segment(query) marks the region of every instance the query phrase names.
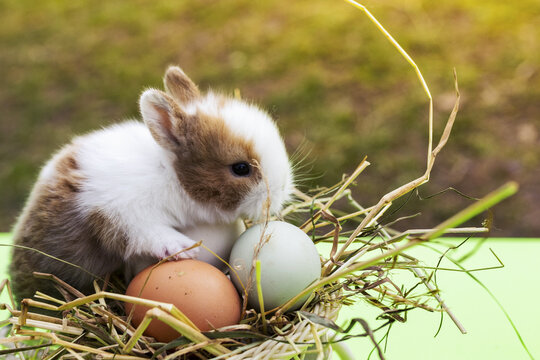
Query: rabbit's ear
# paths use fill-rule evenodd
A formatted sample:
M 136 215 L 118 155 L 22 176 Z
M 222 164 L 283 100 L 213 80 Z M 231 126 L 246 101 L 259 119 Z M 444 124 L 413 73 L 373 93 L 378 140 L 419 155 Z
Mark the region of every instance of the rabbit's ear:
M 155 140 L 163 147 L 173 151 L 184 143 L 183 136 L 179 130 L 179 123 L 185 120 L 186 115 L 169 95 L 161 91 L 153 89 L 149 89 L 142 93 L 139 102 L 141 115 Z
M 167 70 L 164 77 L 164 85 L 167 92 L 177 101 L 181 104 L 184 104 L 192 101 L 200 97 L 200 93 L 197 87 L 193 82 L 179 67 L 175 66 L 170 66 Z

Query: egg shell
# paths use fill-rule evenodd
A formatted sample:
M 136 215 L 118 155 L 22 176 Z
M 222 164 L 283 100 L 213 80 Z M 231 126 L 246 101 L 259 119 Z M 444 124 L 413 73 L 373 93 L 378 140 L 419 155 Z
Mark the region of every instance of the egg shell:
M 261 263 L 261 286 L 265 310 L 273 309 L 283 304 L 299 293 L 314 281 L 320 278 L 321 268 L 320 258 L 317 250 L 311 239 L 298 227 L 282 221 L 273 221 L 268 223 L 265 236 L 269 236 L 268 241 L 263 245 L 258 254 L 258 259 Z M 233 247 L 229 262 L 239 276 L 231 273 L 231 278 L 239 291 L 243 292 L 241 283 L 247 286 L 252 267 L 254 254 L 261 238 L 264 227 L 262 224 L 253 226 L 242 234 Z M 257 289 L 255 272 L 253 269 L 251 281 L 251 287 L 248 294 L 248 303 L 251 307 L 260 310 Z M 291 310 L 300 307 L 309 295 L 307 295 L 293 306 Z
M 171 261 L 163 263 L 155 267 L 148 267 L 138 274 L 129 284 L 126 295 L 173 304 L 179 309 L 202 331 L 206 331 L 224 326 L 236 324 L 240 321 L 241 313 L 241 300 L 232 282 L 218 269 L 204 262 L 188 259 L 190 260 Z M 178 332 L 159 320 L 153 320 L 144 334 L 150 336 L 161 342 L 169 342 L 181 336 Z M 136 326 L 140 324 L 144 317 L 148 307 L 126 303 L 125 307 L 128 316 L 133 309 L 132 323 Z

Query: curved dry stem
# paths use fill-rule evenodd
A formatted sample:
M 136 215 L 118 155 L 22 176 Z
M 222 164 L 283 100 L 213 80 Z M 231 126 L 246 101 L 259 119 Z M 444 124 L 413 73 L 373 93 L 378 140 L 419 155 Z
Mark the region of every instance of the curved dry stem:
M 365 156 L 351 176 L 350 175 L 342 185 L 334 194 L 322 207 L 314 217 L 303 224 L 300 228 L 306 232 L 310 231 L 313 227 L 313 225 L 320 217 L 323 212 L 327 211 L 330 207 L 343 193 L 350 185 L 363 171 L 363 170 L 371 164 L 367 161 Z
M 346 242 L 338 251 L 336 255 L 339 258 L 348 247 L 365 228 L 369 224 L 375 219 L 384 208 L 390 205 L 393 201 L 406 194 L 428 181 L 437 155 L 447 142 L 451 132 L 459 107 L 459 103 L 460 95 L 457 80 L 457 75 L 454 70 L 455 87 L 456 93 L 456 102 L 447 122 L 445 128 L 437 146 L 434 150 L 429 152 L 427 168 L 424 174 L 420 177 L 384 195 L 371 211 L 367 215 L 356 229 L 355 229 Z
M 140 360 L 145 359 L 137 356 L 127 355 L 120 355 L 107 352 L 103 350 L 91 347 L 60 339 L 56 334 L 52 333 L 27 330 L 19 330 L 19 334 L 25 336 L 32 336 L 38 338 L 46 338 L 52 341 L 54 344 L 59 345 L 67 349 L 70 349 L 97 355 L 103 359 L 131 360 Z
M 214 342 L 205 336 L 199 331 L 195 330 L 184 322 L 172 316 L 168 313 L 159 308 L 152 308 L 146 312 L 145 316 L 130 340 L 125 346 L 123 350 L 128 353 L 130 352 L 149 325 L 154 320 L 158 320 L 163 322 L 174 329 L 187 338 L 195 343 L 206 343 L 205 350 L 217 356 L 229 353 L 231 351 L 221 345 Z

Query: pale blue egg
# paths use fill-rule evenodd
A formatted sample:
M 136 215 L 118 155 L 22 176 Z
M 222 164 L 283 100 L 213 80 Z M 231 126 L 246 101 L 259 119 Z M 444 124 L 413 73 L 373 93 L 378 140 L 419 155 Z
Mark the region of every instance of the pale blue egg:
M 257 258 L 261 263 L 261 287 L 263 295 L 265 311 L 276 308 L 292 298 L 312 283 L 320 278 L 321 266 L 320 258 L 317 250 L 311 239 L 298 227 L 282 221 L 273 221 L 268 223 L 263 235 L 264 224 L 254 226 L 243 233 L 235 243 L 231 252 L 229 264 L 235 269 L 236 273 L 231 272 L 231 279 L 241 294 L 243 290 L 241 283 L 245 286 L 251 283 L 248 295 L 248 304 L 255 309 L 259 310 L 254 262 L 254 253 L 258 250 Z M 295 304 L 292 309 L 299 308 L 308 297 L 308 295 Z

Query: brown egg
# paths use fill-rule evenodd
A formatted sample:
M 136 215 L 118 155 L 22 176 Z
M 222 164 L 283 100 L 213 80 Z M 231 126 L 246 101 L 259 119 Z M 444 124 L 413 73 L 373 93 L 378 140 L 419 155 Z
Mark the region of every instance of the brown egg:
M 140 272 L 130 283 L 126 292 L 127 295 L 173 304 L 185 314 L 201 331 L 205 331 L 229 325 L 237 324 L 240 320 L 241 312 L 241 301 L 235 287 L 225 274 L 213 266 L 198 260 L 179 260 L 166 262 L 154 268 L 149 267 Z M 177 331 L 159 320 L 153 320 L 144 334 L 150 336 L 161 342 L 169 342 L 181 336 Z M 139 305 L 134 308 L 132 322 L 136 327 L 140 324 L 149 308 Z M 129 314 L 134 304 L 125 303 L 126 313 Z

